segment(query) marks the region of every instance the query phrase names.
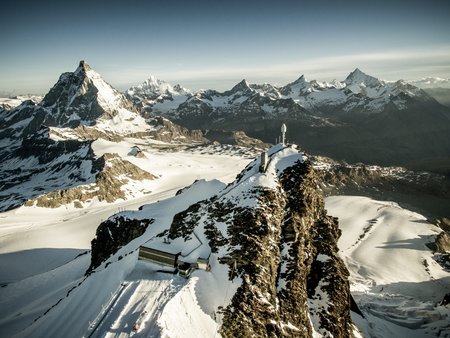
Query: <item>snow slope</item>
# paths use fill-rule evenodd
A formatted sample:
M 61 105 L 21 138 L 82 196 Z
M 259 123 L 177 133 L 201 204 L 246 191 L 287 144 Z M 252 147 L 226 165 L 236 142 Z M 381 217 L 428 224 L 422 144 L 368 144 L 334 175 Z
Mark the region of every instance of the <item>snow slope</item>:
M 155 271 L 142 279 L 142 263 L 137 264 L 137 246 L 149 241 L 162 242 L 158 234 L 169 227 L 174 215 L 199 200 L 211 197 L 223 189 L 223 195 L 233 199 L 239 189 L 251 190 L 256 186 L 271 183 L 261 177 L 255 181 L 243 176 L 241 181 L 242 187 L 230 186 L 224 190 L 225 184 L 217 180 L 197 182 L 178 196 L 169 199 L 158 201 L 173 194 L 179 188 L 199 178 L 220 178 L 227 183 L 249 160 L 229 155 L 199 155 L 189 152 L 157 153 L 160 157 L 148 163 L 149 170 L 162 176 L 155 182 L 154 193 L 141 198 L 110 205 L 94 202 L 82 211 L 67 207 L 51 210 L 34 207 L 24 207 L 2 214 L 0 233 L 1 248 L 0 263 L 2 267 L 0 279 L 3 286 L 0 290 L 0 334 L 8 336 L 45 336 L 60 335 L 69 337 L 90 336 L 102 336 L 106 331 L 111 336 L 129 335 L 136 321 L 142 322 L 139 330 L 148 334 L 159 331 L 161 336 L 180 337 L 192 336 L 196 333 L 208 338 L 217 331 L 216 309 L 227 304 L 239 285 L 238 279 L 228 281 L 228 268 L 211 261 L 215 274 L 208 274 L 202 270 L 194 272 L 189 282 L 169 275 L 156 272 L 158 267 L 145 267 L 146 271 Z M 149 217 L 157 219 L 145 234 L 123 247 L 88 277 L 83 276 L 90 256 L 86 251 L 94 234 L 95 229 L 102 219 L 126 207 L 133 209 L 145 203 L 147 204 L 141 213 L 126 210 L 118 215 Z M 300 158 L 297 151 L 280 149 L 276 149 L 268 171 L 272 175 Z M 126 143 L 114 144 L 105 141 L 97 141 L 96 152 L 106 151 L 112 146 L 123 155 L 130 149 Z M 185 248 L 184 259 L 201 254 L 208 245 L 203 235 L 199 239 L 203 246 L 195 249 Z M 146 151 L 147 158 L 152 159 L 152 154 Z M 141 298 L 149 294 L 144 303 Z M 186 171 L 186 175 L 180 175 L 180 171 Z M 15 266 L 9 264 L 14 258 Z M 158 296 L 159 289 L 164 296 Z
M 213 155 L 201 154 L 198 147 L 196 151 L 162 152 L 156 149 L 145 150 L 146 160 L 127 155 L 131 147 L 127 142 L 117 144 L 100 140 L 93 146 L 99 155 L 112 149 L 159 176 L 159 180 L 149 181 L 151 193 L 134 199 L 109 204 L 93 200 L 90 204 L 86 204 L 82 210 L 68 206 L 52 209 L 33 207 L 23 207 L 0 214 L 0 284 L 4 287 L 0 288 L 0 336 L 25 336 L 30 333 L 25 329 L 66 295 L 70 289 L 84 280 L 84 273 L 89 265 L 90 254 L 79 255 L 88 251 L 98 223 L 123 209 L 135 209 L 144 204 L 158 201 L 174 195 L 180 189 L 198 179 L 220 178 L 223 182 L 230 182 L 250 160 L 229 152 Z M 71 312 L 71 322 L 77 322 L 66 327 L 68 336 L 80 337 L 100 312 L 102 307 L 118 289 L 120 284 L 134 267 L 136 256 L 127 271 L 122 265 L 119 270 L 109 269 L 102 273 L 95 274 L 74 291 L 91 301 L 87 303 L 88 309 L 75 302 L 57 308 Z M 60 322 L 64 327 L 64 319 L 57 316 L 58 311 L 54 311 L 49 322 Z M 46 325 L 33 336 L 50 336 Z M 60 330 L 58 335 L 65 335 Z M 162 206 L 158 203 L 157 210 Z M 77 306 L 84 310 L 78 311 Z M 106 279 L 111 283 L 105 284 Z
M 428 222 L 422 215 L 403 209 L 393 202 L 382 202 L 363 197 L 341 196 L 326 198 L 326 206 L 330 214 L 338 217 L 342 234 L 339 243 L 341 254 L 350 272 L 351 291 L 359 307 L 367 319 L 357 318 L 356 322 L 362 326 L 367 337 L 447 337 L 450 333 L 450 308 L 437 305 L 450 290 L 450 271 L 446 271 L 433 259 L 433 254 L 426 244 L 433 242 L 435 237 L 441 230 Z
M 152 238 L 172 222 L 172 215 L 184 209 L 193 203 L 224 188 L 224 184 L 216 180 L 196 182 L 186 193 L 170 199 L 178 190 L 198 179 L 219 179 L 225 183 L 231 182 L 250 160 L 226 147 L 221 153 L 207 147 L 199 147 L 181 151 L 161 150 L 148 146 L 144 147 L 145 158 L 134 157 L 130 153 L 133 143 L 126 141 L 115 143 L 99 139 L 92 145 L 96 155 L 114 151 L 127 160 L 159 176 L 157 180 L 148 182 L 151 193 L 125 201 L 110 204 L 93 201 L 81 210 L 68 206 L 52 209 L 24 207 L 0 214 L 0 337 L 37 337 L 63 336 L 68 337 L 126 337 L 133 333 L 133 325 L 138 324 L 136 336 L 165 337 L 213 337 L 221 318 L 215 311 L 219 305 L 225 305 L 238 286 L 238 281 L 224 283 L 228 271 L 212 261 L 214 274 L 198 270 L 194 272 L 189 280 L 169 274 L 157 272 L 161 267 L 138 261 L 136 247 Z M 365 318 L 354 315 L 355 322 L 367 337 L 424 337 L 445 336 L 450 334 L 449 321 L 450 309 L 436 305 L 450 289 L 450 273 L 443 270 L 434 260 L 431 252 L 426 246 L 439 231 L 422 216 L 399 207 L 395 203 L 376 201 L 361 197 L 331 197 L 326 199 L 326 207 L 331 215 L 338 216 L 343 233 L 339 242 L 342 256 L 351 274 L 350 278 L 352 293 Z M 147 233 L 124 247 L 87 278 L 83 275 L 90 264 L 90 242 L 99 223 L 117 212 L 131 216 L 140 205 L 150 204 L 144 208 L 145 213 L 157 220 Z M 240 179 L 241 185 L 231 185 L 222 192 L 229 198 L 237 197 L 239 189 L 250 189 L 255 185 L 267 185 L 274 181 L 254 176 L 249 172 Z M 273 175 L 298 159 L 298 155 L 285 150 L 272 155 L 276 160 L 269 165 L 268 174 Z

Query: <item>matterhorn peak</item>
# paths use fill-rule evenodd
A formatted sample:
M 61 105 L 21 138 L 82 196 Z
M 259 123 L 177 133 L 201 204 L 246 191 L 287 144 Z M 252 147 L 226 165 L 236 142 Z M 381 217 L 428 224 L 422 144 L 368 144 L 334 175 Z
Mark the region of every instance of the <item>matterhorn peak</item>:
M 86 71 L 91 70 L 91 67 L 83 60 L 82 59 L 79 63 L 79 68 L 80 68 Z
M 119 92 L 103 80 L 101 76 L 96 72 L 82 59 L 74 72 L 63 73 L 56 84 L 50 90 L 44 98 L 40 105 L 46 109 L 51 117 L 51 121 L 50 125 L 55 126 L 64 127 L 68 126 L 72 127 L 82 124 L 91 125 L 95 124 L 98 118 L 104 115 L 113 116 L 119 109 L 128 107 L 126 100 Z

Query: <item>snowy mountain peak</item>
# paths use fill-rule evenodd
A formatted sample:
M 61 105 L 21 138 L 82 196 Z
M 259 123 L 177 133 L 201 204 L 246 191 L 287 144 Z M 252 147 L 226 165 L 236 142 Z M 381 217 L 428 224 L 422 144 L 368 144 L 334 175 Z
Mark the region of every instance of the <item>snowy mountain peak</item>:
M 244 79 L 237 84 L 231 89 L 231 92 L 235 92 L 246 91 L 251 90 L 251 89 L 248 82 Z
M 133 87 L 126 91 L 127 96 L 133 99 L 136 103 L 149 100 L 152 101 L 157 99 L 161 97 L 167 97 L 183 95 L 188 95 L 190 91 L 178 84 L 172 87 L 170 84 L 151 75 L 150 77 L 141 84 Z
M 292 83 L 293 84 L 298 84 L 307 82 L 307 80 L 304 75 L 301 75 L 297 80 Z
M 359 68 L 357 68 L 352 72 L 351 72 L 345 80 L 344 82 L 348 85 L 346 86 L 353 85 L 362 85 L 366 87 L 373 87 L 378 86 L 383 84 L 376 78 L 366 74 L 366 73 L 362 72 Z
M 85 124 L 93 124 L 96 119 L 105 114 L 114 115 L 117 110 L 129 106 L 124 96 L 103 80 L 101 76 L 96 72 L 84 61 L 80 61 L 78 68 L 73 73 L 69 72 L 61 75 L 58 81 L 49 91 L 42 101 L 41 105 L 49 111 L 56 123 L 52 123 L 52 125 L 63 126 Z
M 140 86 L 144 87 L 153 88 L 158 88 L 162 86 L 165 87 L 171 87 L 169 84 L 164 81 L 159 79 L 153 75 L 150 75 L 148 79 L 144 81 L 144 83 Z
M 85 70 L 86 71 L 91 70 L 91 67 L 83 60 L 82 59 L 79 63 L 79 67 L 77 68 Z

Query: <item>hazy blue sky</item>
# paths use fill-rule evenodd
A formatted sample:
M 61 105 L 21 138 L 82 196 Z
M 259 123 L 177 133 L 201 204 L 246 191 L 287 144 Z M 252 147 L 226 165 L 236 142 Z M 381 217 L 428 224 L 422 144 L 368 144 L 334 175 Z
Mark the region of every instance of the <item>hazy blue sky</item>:
M 268 82 L 284 84 L 294 80 L 303 74 L 309 79 L 330 80 L 334 78 L 342 81 L 356 66 L 370 74 L 387 80 L 412 79 L 428 76 L 450 77 L 450 1 L 416 0 L 366 1 L 283 1 L 232 1 L 142 1 L 138 0 L 106 1 L 15 1 L 0 5 L 0 93 L 45 93 L 55 83 L 62 72 L 75 70 L 79 60 L 84 59 L 111 84 L 121 89 L 140 83 L 152 74 L 173 84 L 178 83 L 191 89 L 206 88 L 226 89 L 243 78 L 254 83 Z

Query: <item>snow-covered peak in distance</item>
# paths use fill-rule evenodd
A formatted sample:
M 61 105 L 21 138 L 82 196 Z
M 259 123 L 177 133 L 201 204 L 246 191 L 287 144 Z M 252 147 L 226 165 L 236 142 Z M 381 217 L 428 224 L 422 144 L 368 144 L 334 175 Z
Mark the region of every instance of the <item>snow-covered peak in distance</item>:
M 151 75 L 150 77 L 141 84 L 133 87 L 126 91 L 126 94 L 131 97 L 134 96 L 139 96 L 150 100 L 154 100 L 161 96 L 167 96 L 186 95 L 190 93 L 190 91 L 178 84 L 172 87 L 170 84 Z
M 306 79 L 304 75 L 301 75 L 298 79 L 293 82 L 292 82 L 281 88 L 280 87 L 280 91 L 283 95 L 291 97 L 300 96 L 314 91 L 314 88 L 322 88 L 323 86 L 324 85 L 314 80 L 310 82 Z
M 351 72 L 345 80 L 344 83 L 348 86 L 354 85 L 361 86 L 370 87 L 374 87 L 383 85 L 383 83 L 378 79 L 367 74 L 363 72 L 358 68 L 357 68 L 352 72 Z
M 73 72 L 63 73 L 57 82 L 45 96 L 39 106 L 45 109 L 50 118 L 49 125 L 56 126 L 62 126 L 93 125 L 98 118 L 106 115 L 111 117 L 116 115 L 120 109 L 132 109 L 131 103 L 118 91 L 104 81 L 100 75 L 96 72 L 84 61 L 80 61 L 78 68 Z
M 292 84 L 301 84 L 307 82 L 308 82 L 304 75 L 302 74 L 298 79 L 291 83 Z
M 301 117 L 319 114 L 319 118 L 313 118 L 313 125 L 330 123 L 322 119 L 324 115 L 333 115 L 353 113 L 362 114 L 381 113 L 387 106 L 402 110 L 418 102 L 410 99 L 414 98 L 420 101 L 433 103 L 433 99 L 429 95 L 418 88 L 401 81 L 389 82 L 381 80 L 366 74 L 357 68 L 342 81 L 321 82 L 314 80 L 308 81 L 303 74 L 296 80 L 284 86 L 276 86 L 269 84 L 249 84 L 246 80 L 242 80 L 229 90 L 222 92 L 214 90 L 201 90 L 188 95 L 176 95 L 170 94 L 151 97 L 141 95 L 132 88 L 126 94 L 137 105 L 154 114 L 165 116 L 192 127 L 200 124 L 202 128 L 210 128 L 211 120 L 222 121 L 224 117 L 244 113 L 248 118 L 251 114 L 254 118 L 283 118 L 287 115 Z
M 18 106 L 24 102 L 30 100 L 34 103 L 36 104 L 40 102 L 43 98 L 42 96 L 36 95 L 17 95 L 19 96 L 0 98 L 0 109 L 5 109 L 9 110 Z
M 237 84 L 229 91 L 227 92 L 231 93 L 246 92 L 252 91 L 248 82 L 246 81 L 248 80 L 243 79 Z

